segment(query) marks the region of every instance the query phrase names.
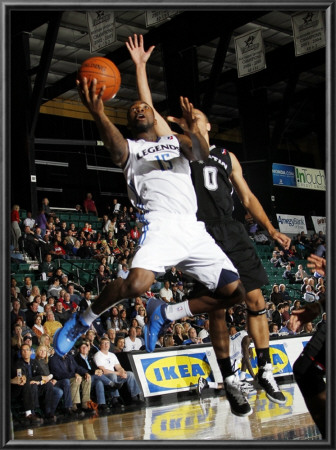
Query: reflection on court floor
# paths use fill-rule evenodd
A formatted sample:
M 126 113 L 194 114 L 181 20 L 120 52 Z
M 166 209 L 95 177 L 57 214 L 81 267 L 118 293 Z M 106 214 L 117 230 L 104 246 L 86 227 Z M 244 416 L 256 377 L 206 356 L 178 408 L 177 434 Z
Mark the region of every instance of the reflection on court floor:
M 15 440 L 46 440 L 50 441 L 87 440 L 98 441 L 139 440 L 233 440 L 237 441 L 258 440 L 321 440 L 320 434 L 309 414 L 297 384 L 281 385 L 287 400 L 286 405 L 278 405 L 269 401 L 262 390 L 249 396 L 250 403 L 253 408 L 253 414 L 247 417 L 237 417 L 230 412 L 230 408 L 225 396 L 214 396 L 213 391 L 209 391 L 209 395 L 200 399 L 196 395 L 190 395 L 190 399 L 145 408 L 120 414 L 115 414 L 51 426 L 44 426 L 30 430 L 23 430 L 15 432 Z

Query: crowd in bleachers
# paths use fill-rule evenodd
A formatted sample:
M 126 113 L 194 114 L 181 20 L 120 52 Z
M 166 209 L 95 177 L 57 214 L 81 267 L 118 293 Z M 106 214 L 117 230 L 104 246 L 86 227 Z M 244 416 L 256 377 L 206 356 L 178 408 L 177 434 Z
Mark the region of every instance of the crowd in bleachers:
M 130 405 L 139 404 L 130 393 L 138 392 L 133 382 L 128 387 L 116 385 L 115 381 L 98 377 L 99 365 L 95 366 L 95 354 L 103 350 L 110 352 L 120 359 L 127 351 L 144 350 L 143 328 L 146 322 L 146 301 L 153 296 L 158 296 L 166 302 L 180 302 L 188 298 L 194 284 L 173 266 L 140 297 L 125 300 L 119 305 L 112 307 L 96 320 L 87 332 L 67 356 L 67 372 L 62 375 L 53 373 L 56 359 L 52 344 L 54 333 L 67 321 L 71 314 L 85 310 L 106 285 L 118 277 L 127 277 L 130 262 L 141 234 L 142 225 L 140 216 L 130 207 L 123 206 L 115 199 L 110 209 L 99 219 L 97 210 L 83 211 L 78 204 L 73 211 L 50 209 L 48 200 L 44 198 L 43 206 L 35 219 L 29 211 L 22 211 L 17 204 L 12 212 L 12 220 L 17 224 L 12 226 L 11 291 L 12 410 L 15 418 L 25 424 L 30 425 L 62 417 L 73 419 L 100 411 L 120 410 L 124 402 L 119 398 L 130 400 Z M 271 337 L 292 333 L 287 327 L 290 311 L 318 298 L 326 292 L 323 278 L 311 274 L 306 266 L 306 255 L 319 250 L 326 237 L 313 234 L 310 238 L 301 234 L 295 238 L 290 249 L 285 251 L 275 246 L 268 237 L 262 239 L 256 230 L 250 233 L 269 278 L 269 285 L 263 286 Z M 167 347 L 175 345 L 188 345 L 209 342 L 209 321 L 206 315 L 182 319 L 177 323 L 173 323 L 164 336 L 157 341 L 157 347 Z M 226 316 L 227 324 L 241 330 L 246 327 L 246 311 L 243 304 L 228 310 Z M 30 381 L 24 384 L 17 374 L 17 369 L 22 371 L 28 366 L 32 367 L 24 376 Z M 78 362 L 82 363 L 82 357 L 88 359 L 90 370 L 78 369 Z M 312 332 L 316 323 L 310 328 L 301 331 Z

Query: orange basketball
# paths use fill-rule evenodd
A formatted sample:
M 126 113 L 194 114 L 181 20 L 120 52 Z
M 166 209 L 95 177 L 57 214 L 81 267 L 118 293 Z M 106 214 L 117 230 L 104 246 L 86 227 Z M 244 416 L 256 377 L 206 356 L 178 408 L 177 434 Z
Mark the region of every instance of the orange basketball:
M 97 87 L 96 92 L 98 93 L 104 84 L 106 87 L 102 99 L 103 101 L 107 101 L 113 98 L 117 93 L 120 87 L 121 82 L 121 78 L 119 70 L 115 64 L 110 60 L 106 58 L 102 57 L 93 57 L 84 61 L 81 66 L 78 72 L 79 79 L 87 78 L 89 87 L 94 77 L 97 79 Z

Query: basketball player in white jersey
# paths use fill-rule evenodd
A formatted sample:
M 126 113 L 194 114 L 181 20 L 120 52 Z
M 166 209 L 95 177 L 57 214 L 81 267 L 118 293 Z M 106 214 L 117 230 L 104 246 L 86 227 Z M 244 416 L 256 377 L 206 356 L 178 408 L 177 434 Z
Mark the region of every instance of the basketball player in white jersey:
M 80 335 L 84 333 L 98 316 L 122 299 L 140 296 L 149 289 L 158 273 L 165 273 L 167 269 L 173 266 L 202 283 L 208 290 L 205 295 L 176 304 L 169 305 L 157 299 L 150 299 L 147 305 L 147 313 L 150 319 L 145 331 L 145 342 L 147 351 L 153 351 L 159 336 L 171 322 L 184 317 L 226 308 L 243 300 L 245 293 L 237 271 L 231 262 L 206 231 L 203 223 L 196 220 L 197 202 L 191 178 L 189 161 L 208 156 L 208 145 L 200 134 L 192 106 L 186 98 L 181 98 L 181 103 L 187 135 L 171 135 L 159 138 L 155 131 L 155 121 L 153 109 L 146 103 L 141 101 L 135 101 L 128 111 L 128 123 L 136 140 L 125 139 L 117 128 L 105 114 L 102 98 L 104 87 L 96 94 L 96 80 L 88 87 L 87 80 L 77 81 L 78 91 L 83 103 L 94 118 L 101 136 L 114 164 L 122 168 L 127 182 L 129 196 L 134 206 L 144 211 L 146 223 L 137 251 L 131 264 L 129 276 L 125 280 L 120 278 L 107 285 L 89 308 L 79 315 L 75 315 L 55 334 L 53 342 L 55 351 L 62 356 L 70 350 Z M 240 416 L 252 413 L 249 403 L 243 401 L 237 405 Z M 220 341 L 218 343 L 217 359 L 221 368 Z
M 289 248 L 290 238 L 279 232 L 273 227 L 259 201 L 252 193 L 243 177 L 241 167 L 236 157 L 225 149 L 211 147 L 210 157 L 200 162 L 191 161 L 193 179 L 198 201 L 198 219 L 204 222 L 208 231 L 214 238 L 223 251 L 228 253 L 238 269 L 246 291 L 246 298 L 249 332 L 255 344 L 258 366 L 258 383 L 266 392 L 268 398 L 277 404 L 284 404 L 286 399 L 274 379 L 269 349 L 269 336 L 265 302 L 260 287 L 268 282 L 267 275 L 242 224 L 233 220 L 232 215 L 233 204 L 232 195 L 234 187 L 243 205 L 260 225 L 268 231 L 272 238 L 276 240 L 285 248 Z M 127 40 L 126 45 L 136 66 L 137 81 L 140 98 L 145 101 L 153 107 L 151 94 L 148 83 L 146 71 L 146 63 L 155 47 L 153 45 L 145 52 L 143 45 L 143 37 L 135 35 Z M 217 341 L 221 342 L 220 350 L 226 377 L 233 373 L 230 365 L 229 338 L 225 320 L 225 312 L 223 308 L 209 313 L 210 325 L 210 336 L 212 330 L 217 330 L 211 339 L 215 352 Z M 199 120 L 198 124 L 202 135 L 210 147 L 209 138 L 210 125 L 205 115 L 199 110 L 194 111 Z M 170 127 L 160 114 L 154 109 L 157 133 L 162 136 L 171 132 Z M 217 184 L 208 189 L 205 180 L 205 173 L 212 177 L 217 176 Z M 186 125 L 183 119 L 168 118 L 176 123 L 184 130 Z

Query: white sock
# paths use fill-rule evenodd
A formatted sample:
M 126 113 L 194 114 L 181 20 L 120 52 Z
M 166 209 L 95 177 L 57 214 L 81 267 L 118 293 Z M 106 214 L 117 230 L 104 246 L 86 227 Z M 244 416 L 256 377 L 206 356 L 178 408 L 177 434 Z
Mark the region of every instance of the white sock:
M 208 382 L 209 388 L 216 389 L 218 388 L 218 383 L 216 382 Z
M 99 317 L 99 315 L 96 315 L 92 310 L 90 306 L 89 308 L 87 308 L 81 316 L 81 317 L 85 322 L 87 325 L 91 325 L 93 321 Z
M 173 321 L 175 321 L 187 316 L 187 317 L 191 317 L 193 316 L 190 310 L 188 300 L 183 302 L 175 304 L 168 304 L 168 305 L 165 311 L 167 319 Z
M 32 414 L 32 411 L 30 410 L 29 410 L 25 411 L 26 418 L 27 417 Z

